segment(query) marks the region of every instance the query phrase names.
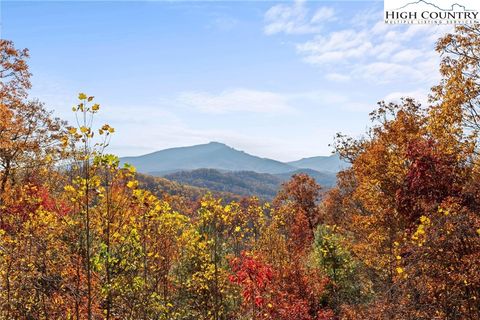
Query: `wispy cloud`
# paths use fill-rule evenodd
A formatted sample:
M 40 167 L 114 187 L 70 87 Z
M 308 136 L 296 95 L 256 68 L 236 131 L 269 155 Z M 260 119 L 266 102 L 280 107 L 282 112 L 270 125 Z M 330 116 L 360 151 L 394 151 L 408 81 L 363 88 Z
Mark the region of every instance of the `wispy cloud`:
M 327 73 L 325 76 L 326 79 L 335 82 L 345 82 L 350 80 L 352 78 L 348 75 L 346 74 L 336 73 L 338 72 L 334 72 L 330 73 Z
M 341 31 L 333 32 L 325 36 L 323 35 L 317 35 L 311 40 L 297 45 L 297 51 L 303 56 L 305 61 L 312 64 L 324 64 L 349 61 L 347 59 L 360 58 L 364 56 L 373 49 L 373 45 L 369 40 L 366 32 L 357 32 L 354 30 L 343 30 Z
M 304 61 L 311 64 L 329 69 L 334 64 L 337 69 L 341 67 L 344 71 L 346 77 L 367 79 L 376 82 L 388 82 L 402 79 L 419 82 L 431 82 L 437 78 L 438 73 L 432 72 L 439 61 L 439 57 L 434 51 L 434 43 L 440 36 L 452 28 L 448 26 L 425 26 L 421 25 L 401 26 L 386 25 L 381 21 L 371 26 L 333 31 L 329 33 L 316 35 L 311 39 L 296 46 L 297 51 Z
M 259 91 L 251 89 L 233 89 L 216 94 L 205 92 L 184 92 L 179 94 L 176 101 L 171 102 L 170 104 L 177 104 L 192 108 L 197 112 L 213 114 L 228 114 L 238 112 L 243 112 L 257 113 L 270 116 L 280 115 L 297 114 L 301 112 L 309 112 L 304 110 L 305 105 L 315 106 L 315 108 L 332 108 L 353 111 L 360 111 L 371 110 L 373 106 L 364 100 L 353 99 L 348 96 L 325 90 L 282 92 Z M 338 81 L 348 81 L 350 78 L 342 79 L 342 75 L 331 74 L 331 77 Z
M 387 83 L 400 80 L 413 81 L 420 83 L 430 83 L 438 79 L 438 72 L 431 72 L 438 67 L 439 56 L 434 51 L 435 41 L 446 32 L 451 31 L 452 27 L 447 25 L 436 26 L 428 25 L 387 25 L 382 20 L 382 11 L 370 8 L 356 14 L 341 28 L 337 28 L 331 24 L 325 29 L 325 21 L 335 19 L 334 9 L 329 7 L 321 7 L 307 6 L 304 1 L 298 1 L 290 5 L 283 4 L 272 6 L 265 14 L 265 21 L 264 32 L 269 35 L 281 32 L 298 40 L 295 44 L 296 51 L 303 61 L 320 68 L 324 71 L 326 79 L 337 82 L 344 82 L 350 80 L 364 79 L 378 83 Z M 293 37 L 300 34 L 311 34 L 311 38 L 306 40 L 302 37 Z
M 312 12 L 306 8 L 305 1 L 296 1 L 292 4 L 279 4 L 272 7 L 265 13 L 265 22 L 266 24 L 264 30 L 265 34 L 270 35 L 278 33 L 293 34 L 307 34 L 320 32 L 324 23 L 335 19 L 334 9 L 327 7 L 319 7 L 316 11 Z
M 401 100 L 401 98 L 409 97 L 414 98 L 418 103 L 419 101 L 422 105 L 426 105 L 428 102 L 428 90 L 424 90 L 420 89 L 418 90 L 410 91 L 404 92 L 406 91 L 401 91 L 393 92 L 385 96 L 383 100 L 388 101 L 399 103 Z
M 293 110 L 289 103 L 288 98 L 284 95 L 272 92 L 248 89 L 239 88 L 228 90 L 217 93 L 204 92 L 200 91 L 184 92 L 179 95 L 178 100 L 181 104 L 194 108 L 202 112 L 208 113 L 221 114 L 235 112 L 274 113 L 282 112 L 280 113 L 290 112 Z
M 360 112 L 371 111 L 374 106 L 367 100 L 340 93 L 334 91 L 320 90 L 313 91 L 308 91 L 289 94 L 290 99 L 296 104 L 300 105 L 306 101 L 308 105 L 312 105 L 318 108 L 346 110 L 352 112 Z

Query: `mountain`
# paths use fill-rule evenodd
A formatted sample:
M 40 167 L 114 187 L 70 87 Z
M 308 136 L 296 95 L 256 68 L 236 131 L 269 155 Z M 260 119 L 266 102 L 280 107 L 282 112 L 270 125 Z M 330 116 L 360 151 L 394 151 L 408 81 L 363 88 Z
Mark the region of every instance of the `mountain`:
M 337 172 L 348 167 L 348 164 L 340 159 L 338 155 L 335 154 L 330 156 L 320 156 L 305 158 L 296 161 L 288 162 L 289 165 L 299 168 L 304 168 L 311 169 L 322 172 L 326 171 L 331 172 Z
M 189 185 L 185 183 L 181 183 L 177 181 L 171 180 L 161 177 L 152 176 L 139 173 L 137 176 L 140 188 L 148 190 L 160 198 L 168 197 L 171 200 L 175 200 L 174 199 L 182 203 L 190 201 L 194 202 L 198 200 L 208 193 L 212 193 L 216 196 L 228 202 L 233 201 L 237 201 L 241 199 L 241 195 L 231 193 L 213 190 L 196 186 Z M 179 209 L 178 207 L 173 209 Z M 172 202 L 175 204 L 175 201 Z
M 289 164 L 278 161 L 251 155 L 218 142 L 209 142 L 211 143 L 192 146 L 167 149 L 140 156 L 120 158 L 122 163 L 129 163 L 135 166 L 139 172 L 146 173 L 153 173 L 160 175 L 177 171 L 192 170 L 203 168 L 209 168 L 228 171 L 252 171 L 260 173 L 272 173 L 270 174 L 283 173 L 297 169 Z
M 207 189 L 219 192 L 226 192 L 236 194 L 243 196 L 250 196 L 255 195 L 266 199 L 270 199 L 274 197 L 282 181 L 282 179 L 273 175 L 264 173 L 259 173 L 251 171 L 244 171 L 224 172 L 214 169 L 199 169 L 190 171 L 182 171 L 165 175 L 164 178 L 184 184 Z
M 299 169 L 289 172 L 279 174 L 275 174 L 275 176 L 280 178 L 284 182 L 290 179 L 294 174 L 298 174 L 302 173 L 307 174 L 313 178 L 314 178 L 316 182 L 324 188 L 330 188 L 336 185 L 336 172 L 324 171 L 320 172 L 312 169 Z
M 226 197 L 231 197 L 235 195 L 246 196 L 254 195 L 269 200 L 276 194 L 282 183 L 290 179 L 293 174 L 305 173 L 311 176 L 324 188 L 332 188 L 336 182 L 336 172 L 348 166 L 337 155 L 306 158 L 296 161 L 285 163 L 248 154 L 218 142 L 211 142 L 207 144 L 167 149 L 140 156 L 120 158 L 122 163 L 129 163 L 135 166 L 138 172 L 152 176 L 161 177 L 168 179 L 142 177 L 149 189 L 153 188 L 159 192 L 169 191 L 174 194 L 190 194 L 195 198 L 209 190 L 219 193 Z M 190 187 L 182 188 L 182 184 Z
M 334 173 L 323 173 L 308 169 L 300 169 L 289 172 L 277 174 L 258 173 L 251 171 L 236 171 L 224 172 L 214 169 L 198 169 L 190 171 L 181 171 L 165 175 L 164 178 L 183 184 L 207 189 L 218 192 L 241 195 L 242 196 L 257 196 L 264 199 L 271 200 L 276 194 L 283 183 L 290 179 L 292 175 L 302 173 L 308 174 L 316 180 L 323 188 L 330 188 L 336 183 L 336 177 Z

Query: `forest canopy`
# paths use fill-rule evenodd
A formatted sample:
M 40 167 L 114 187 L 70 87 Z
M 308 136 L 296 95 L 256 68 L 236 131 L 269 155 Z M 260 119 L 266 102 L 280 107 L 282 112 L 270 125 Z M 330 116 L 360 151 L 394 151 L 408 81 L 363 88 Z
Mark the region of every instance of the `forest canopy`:
M 158 184 L 158 180 L 138 175 L 132 165 L 119 166 L 118 156 L 108 154 L 108 145 L 116 130 L 107 124 L 92 128 L 92 119 L 103 109 L 93 96 L 81 92 L 73 109 L 77 120 L 74 126 L 54 117 L 44 104 L 28 96 L 31 85 L 27 49 L 16 49 L 12 41 L 0 40 L 0 319 L 220 319 L 309 320 L 349 319 L 480 319 L 480 160 L 477 146 L 480 130 L 480 26 L 460 26 L 437 41 L 437 50 L 442 59 L 439 68 L 442 79 L 431 91 L 429 104 L 422 105 L 412 97 L 406 97 L 399 103 L 381 101 L 371 115 L 371 128 L 359 139 L 339 134 L 334 145 L 336 151 L 352 165 L 339 173 L 336 187 L 324 192 L 314 179 L 305 174 L 298 174 L 283 185 L 271 203 L 228 195 L 229 199 L 222 199 L 203 190 Z

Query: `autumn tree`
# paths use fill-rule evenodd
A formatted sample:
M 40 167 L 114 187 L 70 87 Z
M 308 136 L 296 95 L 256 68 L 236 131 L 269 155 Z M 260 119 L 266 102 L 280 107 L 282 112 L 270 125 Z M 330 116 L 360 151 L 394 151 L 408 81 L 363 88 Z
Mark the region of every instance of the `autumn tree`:
M 297 249 L 308 248 L 310 243 L 313 241 L 315 229 L 320 220 L 318 206 L 320 198 L 320 192 L 321 188 L 315 181 L 315 180 L 306 174 L 297 174 L 292 176 L 292 179 L 282 185 L 282 187 L 273 201 L 273 205 L 279 213 L 283 211 L 283 216 L 285 223 L 289 226 L 288 230 L 292 232 L 291 239 L 296 242 Z
M 3 221 L 0 232 L 0 319 L 59 318 L 67 318 L 73 311 L 72 305 L 75 298 L 70 288 L 72 278 L 71 273 L 74 267 L 68 254 L 68 244 L 63 241 L 65 234 L 65 226 L 62 221 L 71 209 L 62 199 L 55 199 L 47 186 L 37 181 L 31 181 L 15 188 L 15 195 L 10 194 L 4 198 Z
M 349 249 L 347 240 L 342 234 L 336 225 L 319 225 L 315 233 L 315 239 L 313 247 L 312 256 L 313 263 L 321 268 L 322 272 L 329 278 L 322 296 L 322 304 L 332 309 L 338 317 L 341 313 L 341 308 L 345 305 L 354 305 L 363 303 L 369 300 L 370 291 L 370 284 L 368 279 L 365 274 L 362 274 L 362 266 L 360 261 L 356 261 Z
M 1 57 L 0 68 L 0 165 L 0 201 L 9 181 L 12 185 L 19 179 L 27 177 L 44 165 L 48 164 L 60 156 L 59 140 L 62 134 L 63 121 L 53 117 L 51 112 L 47 111 L 41 102 L 28 100 L 28 90 L 31 86 L 30 81 L 30 75 L 26 61 L 29 55 L 27 49 L 21 50 L 15 49 L 11 41 L 0 40 L 0 53 Z
M 461 121 L 464 125 L 472 130 L 474 134 L 478 134 L 480 127 L 479 99 L 480 93 L 480 26 L 477 24 L 473 25 L 463 25 L 455 27 L 455 32 L 447 34 L 438 40 L 436 48 L 442 58 L 441 64 L 439 69 L 442 77 L 440 83 L 432 89 L 431 100 L 439 106 L 437 108 L 433 108 L 432 112 L 438 116 L 443 118 L 448 123 Z
M 272 204 L 256 198 L 226 201 L 198 189 L 175 186 L 175 193 L 155 178 L 138 175 L 134 167 L 120 164 L 119 158 L 104 152 L 115 129 L 107 125 L 94 128 L 93 120 L 100 107 L 91 96 L 81 93 L 74 109 L 77 123 L 64 129 L 64 123 L 52 116 L 40 102 L 28 100 L 30 76 L 26 62 L 28 51 L 15 49 L 10 41 L 1 40 L 0 137 L 0 319 L 96 319 L 225 320 L 432 319 L 480 319 L 480 269 L 480 166 L 477 141 L 480 128 L 478 116 L 480 37 L 479 26 L 458 26 L 439 41 L 437 49 L 442 53 L 441 81 L 432 91 L 430 105 L 423 106 L 410 97 L 397 103 L 380 102 L 371 116 L 371 128 L 359 139 L 339 135 L 335 145 L 336 151 L 352 165 L 339 173 L 337 185 L 324 193 L 314 179 L 304 174 L 295 175 L 281 187 Z
M 352 162 L 352 167 L 340 176 L 339 188 L 326 198 L 332 200 L 323 208 L 335 222 L 340 214 L 348 220 L 346 231 L 354 231 L 353 250 L 376 276 L 371 277 L 376 298 L 367 309 L 356 308 L 361 313 L 348 316 L 352 318 L 425 319 L 435 317 L 446 319 L 473 319 L 478 317 L 478 304 L 474 303 L 478 295 L 478 270 L 474 265 L 478 265 L 478 221 L 477 184 L 475 180 L 477 169 L 477 109 L 478 88 L 476 75 L 478 39 L 477 27 L 462 26 L 439 41 L 438 48 L 444 55 L 440 69 L 443 80 L 433 89 L 431 105 L 422 108 L 411 99 L 404 99 L 401 104 L 381 103 L 371 117 L 375 123 L 365 137 L 359 140 L 347 138 L 340 140 L 337 149 L 344 158 Z
M 27 97 L 27 90 L 31 88 L 30 78 L 30 74 L 26 60 L 29 56 L 29 53 L 27 49 L 20 50 L 15 48 L 13 43 L 14 42 L 2 39 L 0 42 L 1 62 L 0 76 L 2 80 L 0 87 L 0 96 L 2 103 L 6 104 L 23 99 Z

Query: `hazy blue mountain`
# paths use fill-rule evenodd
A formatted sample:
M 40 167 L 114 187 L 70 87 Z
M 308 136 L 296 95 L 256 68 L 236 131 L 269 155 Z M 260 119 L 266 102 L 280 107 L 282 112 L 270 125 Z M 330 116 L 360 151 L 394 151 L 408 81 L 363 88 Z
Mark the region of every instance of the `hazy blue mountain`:
M 336 172 L 325 171 L 321 172 L 311 169 L 305 168 L 307 169 L 299 169 L 289 172 L 277 174 L 274 175 L 282 179 L 282 181 L 286 181 L 290 179 L 294 174 L 298 174 L 303 173 L 307 174 L 316 180 L 316 182 L 324 188 L 329 188 L 333 187 L 336 183 Z
M 262 198 L 269 199 L 273 198 L 282 182 L 281 178 L 271 174 L 261 173 L 250 171 L 232 171 L 224 172 L 214 169 L 199 169 L 190 171 L 182 171 L 165 175 L 166 179 L 193 186 L 203 188 L 219 192 L 227 192 L 244 196 L 250 196 L 254 195 Z
M 277 193 L 282 183 L 290 179 L 293 174 L 306 173 L 313 177 L 317 182 L 325 188 L 332 187 L 335 183 L 336 178 L 334 173 L 323 173 L 308 169 L 300 169 L 290 172 L 278 174 L 273 174 L 259 173 L 251 171 L 223 171 L 212 169 L 199 169 L 190 171 L 181 171 L 164 175 L 165 178 L 172 181 L 201 188 L 205 188 L 216 192 L 231 193 L 244 196 L 250 196 L 254 195 L 264 199 L 271 200 Z
M 286 163 L 292 166 L 299 168 L 306 168 L 315 170 L 323 172 L 327 171 L 332 172 L 337 172 L 343 169 L 348 167 L 348 163 L 341 160 L 337 154 L 329 156 L 320 156 L 305 158 L 296 161 L 288 162 Z
M 219 142 L 211 142 L 207 144 L 167 149 L 136 157 L 126 157 L 121 159 L 122 164 L 126 162 L 135 166 L 139 172 L 159 177 L 164 177 L 171 181 L 215 191 L 246 196 L 254 195 L 270 200 L 278 191 L 282 183 L 290 179 L 293 174 L 305 173 L 311 176 L 324 188 L 330 188 L 336 184 L 336 172 L 345 167 L 346 163 L 341 161 L 336 155 L 331 156 L 307 158 L 288 163 L 257 157 L 235 149 Z
M 140 156 L 120 158 L 122 163 L 126 162 L 135 166 L 139 172 L 146 173 L 163 173 L 187 170 L 193 170 L 201 168 L 208 168 L 231 171 L 252 171 L 260 173 L 282 173 L 295 170 L 296 168 L 288 164 L 266 158 L 262 158 L 245 153 L 218 142 L 211 142 L 207 144 L 167 149 Z

